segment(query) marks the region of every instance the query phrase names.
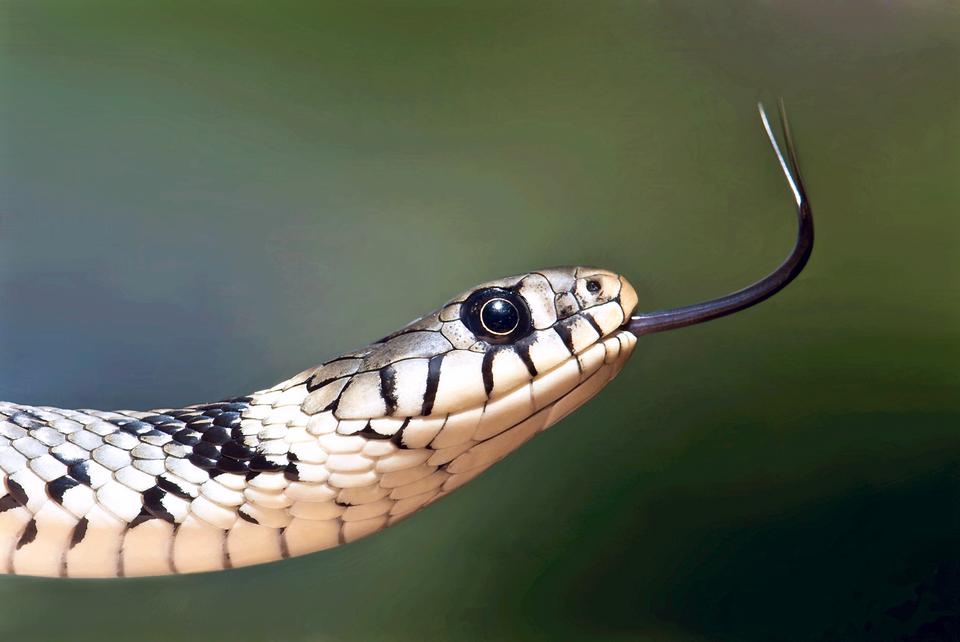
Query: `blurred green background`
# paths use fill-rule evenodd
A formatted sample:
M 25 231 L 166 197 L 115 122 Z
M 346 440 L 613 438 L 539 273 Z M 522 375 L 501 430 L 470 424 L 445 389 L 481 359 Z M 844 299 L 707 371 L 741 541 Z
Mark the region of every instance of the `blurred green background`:
M 776 265 L 795 234 L 790 198 L 759 125 L 754 102 L 786 97 L 818 225 L 817 247 L 805 275 L 774 300 L 730 319 L 641 340 L 632 364 L 600 397 L 454 496 L 388 531 L 348 547 L 265 566 L 210 575 L 96 582 L 0 577 L 0 639 L 97 641 L 600 640 L 704 641 L 956 640 L 960 633 L 960 221 L 960 8 L 954 2 L 375 2 L 371 3 L 3 1 L 0 16 L 0 397 L 25 403 L 104 408 L 171 406 L 240 395 L 374 339 L 482 280 L 554 264 L 597 264 L 628 275 L 647 310 L 699 301 L 742 286 Z

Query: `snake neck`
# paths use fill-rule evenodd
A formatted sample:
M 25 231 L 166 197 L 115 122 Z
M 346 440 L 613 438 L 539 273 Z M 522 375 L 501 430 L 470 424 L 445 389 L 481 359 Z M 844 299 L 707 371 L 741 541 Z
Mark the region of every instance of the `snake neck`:
M 76 577 L 140 576 L 220 570 L 275 560 L 333 547 L 381 530 L 455 490 L 589 399 L 617 374 L 634 347 L 635 337 L 619 331 L 526 384 L 485 404 L 455 412 L 415 417 L 337 418 L 333 408 L 316 408 L 307 372 L 270 389 L 237 399 L 179 409 L 107 412 L 36 407 L 0 402 L 0 570 L 10 573 Z

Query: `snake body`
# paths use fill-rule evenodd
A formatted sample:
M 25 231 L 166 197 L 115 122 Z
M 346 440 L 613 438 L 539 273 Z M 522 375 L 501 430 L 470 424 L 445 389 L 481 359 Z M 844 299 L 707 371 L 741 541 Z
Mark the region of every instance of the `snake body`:
M 67 577 L 137 576 L 211 571 L 266 562 L 333 547 L 379 531 L 455 490 L 590 399 L 621 370 L 640 336 L 684 327 L 742 311 L 776 294 L 800 274 L 812 252 L 814 235 L 812 214 L 781 101 L 780 114 L 786 153 L 781 151 L 762 105 L 759 115 L 797 206 L 797 240 L 788 258 L 762 280 L 722 297 L 696 304 L 631 316 L 638 296 L 624 277 L 605 270 L 577 267 L 546 269 L 479 285 L 381 340 L 301 373 L 266 390 L 223 402 L 147 412 L 71 410 L 0 403 L 0 572 Z
M 591 398 L 618 373 L 635 346 L 636 337 L 624 327 L 638 298 L 626 279 L 604 270 L 575 267 L 544 270 L 481 284 L 378 342 L 309 369 L 266 390 L 223 402 L 149 411 L 68 410 L 0 402 L 0 572 L 67 577 L 139 576 L 211 571 L 272 561 L 336 546 L 379 531 L 453 491 Z M 486 326 L 478 315 L 507 304 L 517 306 Z M 515 319 L 523 328 L 502 332 Z

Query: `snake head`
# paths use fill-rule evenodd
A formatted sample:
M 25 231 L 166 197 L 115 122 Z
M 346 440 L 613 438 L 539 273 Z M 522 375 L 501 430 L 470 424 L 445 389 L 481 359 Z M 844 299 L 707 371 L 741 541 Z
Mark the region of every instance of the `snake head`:
M 388 438 L 405 447 L 439 448 L 476 444 L 525 424 L 529 435 L 552 424 L 589 399 L 619 371 L 635 345 L 635 336 L 623 329 L 638 299 L 633 288 L 624 277 L 606 270 L 582 267 L 560 267 L 531 272 L 484 283 L 465 291 L 437 309 L 380 340 L 310 371 L 305 379 L 309 392 L 301 406 L 307 415 L 328 415 L 339 433 Z

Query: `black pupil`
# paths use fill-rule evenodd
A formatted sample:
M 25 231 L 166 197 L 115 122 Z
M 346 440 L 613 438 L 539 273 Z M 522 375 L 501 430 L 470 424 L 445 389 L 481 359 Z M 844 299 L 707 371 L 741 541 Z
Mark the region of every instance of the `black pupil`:
M 499 335 L 506 335 L 516 329 L 520 321 L 520 316 L 518 311 L 514 304 L 507 300 L 502 298 L 494 298 L 483 305 L 480 314 L 481 322 L 487 331 Z

